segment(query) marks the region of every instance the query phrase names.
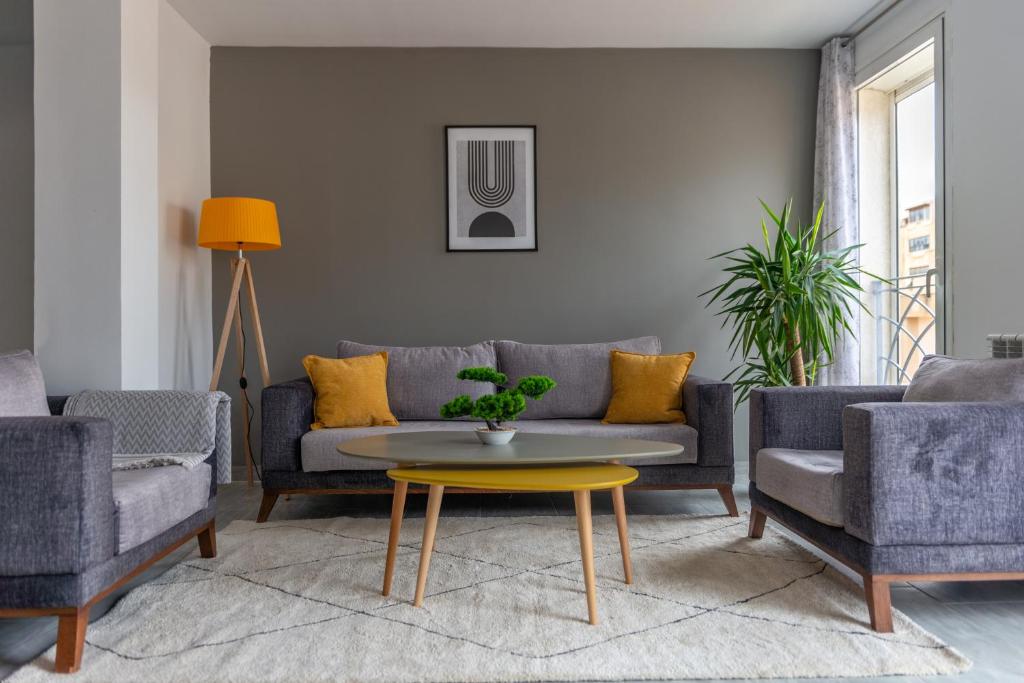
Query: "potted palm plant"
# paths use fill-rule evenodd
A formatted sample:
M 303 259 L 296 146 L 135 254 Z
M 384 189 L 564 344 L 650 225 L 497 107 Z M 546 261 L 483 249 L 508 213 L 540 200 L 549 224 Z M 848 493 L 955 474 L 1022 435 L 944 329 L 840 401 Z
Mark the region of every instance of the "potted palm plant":
M 764 386 L 804 386 L 813 383 L 819 370 L 833 361 L 835 349 L 844 331 L 854 334 L 849 324 L 855 305 L 870 313 L 858 297 L 863 290 L 857 278 L 860 273 L 876 278 L 859 267 L 855 256 L 862 244 L 828 250 L 822 246 L 836 231 L 821 236 L 824 203 L 819 207 L 814 222 L 791 231 L 789 225 L 793 204 L 791 199 L 778 215 L 762 201 L 761 205 L 772 221 L 775 234 L 773 244 L 765 218 L 761 222 L 764 249 L 749 245 L 711 256 L 729 263 L 724 269 L 729 279 L 703 293 L 701 297 L 711 296 L 705 306 L 720 302 L 723 327 L 731 323 L 734 330 L 729 346 L 734 358 L 741 358 L 743 362 L 726 377 L 735 379 L 737 405 L 746 400 L 752 388 Z

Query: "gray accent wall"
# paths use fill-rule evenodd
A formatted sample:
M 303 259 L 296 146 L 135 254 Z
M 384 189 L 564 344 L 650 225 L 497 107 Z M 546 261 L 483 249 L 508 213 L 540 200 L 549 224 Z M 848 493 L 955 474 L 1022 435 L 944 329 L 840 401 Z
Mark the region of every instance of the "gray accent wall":
M 34 157 L 32 7 L 32 0 L 2 0 L 0 4 L 0 241 L 0 351 L 33 347 Z
M 758 197 L 778 206 L 793 194 L 799 215 L 809 217 L 819 55 L 815 50 L 735 50 L 256 48 L 214 47 L 211 68 L 211 161 L 213 195 L 256 195 L 278 202 L 283 249 L 251 254 L 273 382 L 303 375 L 299 359 L 306 354 L 332 355 L 338 338 L 393 345 L 466 344 L 496 337 L 543 343 L 604 341 L 651 334 L 662 336 L 666 352 L 696 350 L 695 373 L 721 378 L 732 366 L 726 348 L 729 336 L 696 296 L 721 280 L 721 265 L 707 260 L 710 255 L 760 239 Z M 443 131 L 446 124 L 536 124 L 539 251 L 535 253 L 446 253 Z M 229 254 L 217 253 L 212 266 L 215 333 L 219 332 L 229 281 Z M 248 361 L 252 400 L 259 407 L 258 367 L 250 333 Z M 231 343 L 221 386 L 230 390 L 238 366 Z

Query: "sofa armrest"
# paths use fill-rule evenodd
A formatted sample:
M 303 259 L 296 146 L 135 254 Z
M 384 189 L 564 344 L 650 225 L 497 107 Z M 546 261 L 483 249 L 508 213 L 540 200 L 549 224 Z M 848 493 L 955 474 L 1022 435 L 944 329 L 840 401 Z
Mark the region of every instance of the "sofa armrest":
M 906 386 L 813 386 L 809 387 L 774 387 L 751 390 L 749 410 L 749 477 L 751 482 L 755 482 L 757 452 L 764 448 L 784 448 L 814 450 L 841 450 L 843 446 L 842 420 L 844 407 L 852 404 L 872 402 L 901 402 Z
M 683 408 L 688 424 L 698 431 L 698 457 L 697 464 L 701 466 L 725 466 L 730 467 L 734 464 L 733 441 L 733 398 L 732 385 L 724 381 L 689 375 L 683 384 Z
M 314 390 L 308 377 L 268 386 L 263 391 L 261 397 L 261 421 L 262 465 L 266 471 L 301 471 L 300 441 L 303 435 L 309 431 L 313 418 Z
M 75 574 L 114 556 L 115 548 L 112 482 L 112 427 L 108 421 L 94 418 L 45 417 L 0 418 L 0 543 L 0 576 L 19 576 L 43 574 Z
M 846 407 L 843 418 L 844 448 L 844 525 L 847 532 L 872 545 L 1024 543 L 1024 403 L 927 403 L 865 404 Z

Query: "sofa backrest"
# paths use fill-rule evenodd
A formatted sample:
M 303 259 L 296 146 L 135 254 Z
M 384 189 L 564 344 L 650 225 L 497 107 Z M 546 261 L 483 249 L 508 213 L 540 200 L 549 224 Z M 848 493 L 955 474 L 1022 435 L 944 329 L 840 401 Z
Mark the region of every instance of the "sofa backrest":
M 407 347 L 377 346 L 342 340 L 337 344 L 337 358 L 347 358 L 386 351 L 388 355 L 387 388 L 390 409 L 399 420 L 440 419 L 440 406 L 459 395 L 466 394 L 474 398 L 496 391 L 493 385 L 459 380 L 456 375 L 459 370 L 468 367 L 496 367 L 497 361 L 493 342 L 487 341 L 468 346 Z
M 555 419 L 559 418 L 600 419 L 605 415 L 611 396 L 610 354 L 613 349 L 646 354 L 661 354 L 661 342 L 658 337 L 650 336 L 606 343 L 551 345 L 525 344 L 512 341 L 495 341 L 494 345 L 497 353 L 498 370 L 508 375 L 512 384 L 524 376 L 538 374 L 550 376 L 558 385 L 538 401 L 529 400 L 521 419 Z

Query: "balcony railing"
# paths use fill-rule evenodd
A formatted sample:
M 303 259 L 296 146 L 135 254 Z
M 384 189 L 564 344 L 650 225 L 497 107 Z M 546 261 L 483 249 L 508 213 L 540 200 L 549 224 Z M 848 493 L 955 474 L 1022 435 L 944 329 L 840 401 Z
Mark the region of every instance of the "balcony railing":
M 927 354 L 935 352 L 935 334 L 936 316 L 934 300 L 934 278 L 937 269 L 930 269 L 925 273 L 894 278 L 888 281 L 872 281 L 872 288 L 876 326 L 875 340 L 876 348 L 876 380 L 878 384 L 904 384 L 909 382 L 921 359 Z

